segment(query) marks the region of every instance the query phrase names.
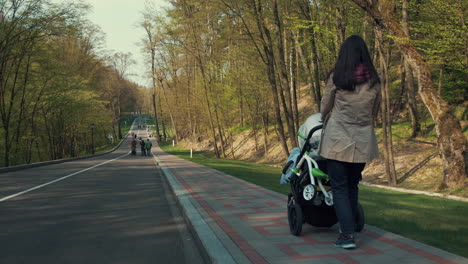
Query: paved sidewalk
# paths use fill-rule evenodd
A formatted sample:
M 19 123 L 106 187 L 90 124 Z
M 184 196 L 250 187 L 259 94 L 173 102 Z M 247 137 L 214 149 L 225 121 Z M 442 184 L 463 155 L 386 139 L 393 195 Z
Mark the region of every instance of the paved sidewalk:
M 338 232 L 337 227 L 320 229 L 304 224 L 301 236 L 295 237 L 289 233 L 286 204 L 287 197 L 212 169 L 169 155 L 156 146 L 153 152 L 155 159 L 163 170 L 178 199 L 186 217 L 197 234 L 201 243 L 214 263 L 275 263 L 341 264 L 368 263 L 390 264 L 401 263 L 422 264 L 439 263 L 443 264 L 468 263 L 468 259 L 441 250 L 367 225 L 362 233 L 357 235 L 358 248 L 350 251 L 334 247 L 332 243 L 336 240 Z

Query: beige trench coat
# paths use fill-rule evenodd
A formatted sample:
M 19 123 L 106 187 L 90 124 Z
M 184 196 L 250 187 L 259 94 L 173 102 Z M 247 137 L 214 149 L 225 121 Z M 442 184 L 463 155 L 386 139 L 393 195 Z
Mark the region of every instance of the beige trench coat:
M 321 112 L 325 126 L 321 140 L 319 150 L 319 154 L 324 158 L 347 162 L 358 163 L 367 163 L 379 156 L 377 141 L 373 125 L 373 121 L 377 114 L 380 102 L 380 83 L 378 82 L 371 87 L 370 81 L 357 85 L 355 91 L 349 91 L 337 89 L 333 82 L 331 75 L 327 82 L 325 92 L 321 102 Z

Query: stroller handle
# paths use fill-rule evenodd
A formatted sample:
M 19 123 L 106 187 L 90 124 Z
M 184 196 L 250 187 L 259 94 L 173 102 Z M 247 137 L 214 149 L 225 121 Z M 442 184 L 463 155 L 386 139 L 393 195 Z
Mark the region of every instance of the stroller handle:
M 304 146 L 302 147 L 300 155 L 298 156 L 298 160 L 295 162 L 297 163 L 301 157 L 305 154 L 305 152 L 309 150 L 311 146 L 310 143 L 310 139 L 314 133 L 318 130 L 323 128 L 323 123 L 312 128 L 308 134 L 307 138 L 305 140 Z
M 306 141 L 309 141 L 313 134 L 318 130 L 323 128 L 323 124 L 319 124 L 321 125 L 318 125 L 312 128 L 307 137 Z

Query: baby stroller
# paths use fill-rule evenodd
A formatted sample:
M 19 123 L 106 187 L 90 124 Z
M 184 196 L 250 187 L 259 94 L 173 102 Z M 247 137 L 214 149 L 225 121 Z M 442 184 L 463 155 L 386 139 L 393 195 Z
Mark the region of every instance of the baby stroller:
M 297 148 L 293 149 L 284 168 L 280 183 L 284 184 L 289 183 L 291 187 L 291 193 L 288 194 L 288 220 L 291 233 L 296 236 L 300 235 L 303 223 L 307 223 L 316 227 L 330 227 L 338 222 L 333 205 L 333 199 L 330 182 L 327 174 L 326 161 L 317 154 L 322 130 L 321 115 L 318 113 L 310 116 L 303 125 L 299 129 L 298 137 L 301 148 Z M 358 209 L 355 232 L 361 232 L 364 226 L 364 213 L 361 205 L 358 203 Z

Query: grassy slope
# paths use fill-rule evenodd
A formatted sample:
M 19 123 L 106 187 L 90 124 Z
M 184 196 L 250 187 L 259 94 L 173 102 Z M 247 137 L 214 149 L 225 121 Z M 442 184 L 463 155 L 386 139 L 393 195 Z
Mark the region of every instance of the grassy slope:
M 419 168 L 420 163 L 433 154 L 437 152 L 436 146 L 426 143 L 433 143 L 437 142 L 437 137 L 433 122 L 429 120 L 421 123 L 422 135 L 412 140 L 408 140 L 410 133 L 410 122 L 401 122 L 392 124 L 393 143 L 393 147 L 395 154 L 395 164 L 397 175 L 399 182 L 398 187 L 417 190 L 436 192 L 464 197 L 468 197 L 468 188 L 454 188 L 442 190 L 437 189 L 442 181 L 442 159 L 437 155 Z M 231 150 L 234 149 L 235 153 L 235 159 L 253 161 L 260 163 L 282 165 L 286 159 L 279 145 L 273 125 L 271 126 L 268 140 L 269 144 L 268 151 L 264 156 L 263 149 L 263 134 L 259 133 L 257 151 L 255 145 L 255 140 L 252 131 L 246 127 L 242 129 L 238 128 L 234 132 L 232 143 L 233 147 L 227 146 L 227 155 L 231 158 Z M 381 153 L 381 157 L 368 164 L 363 174 L 364 181 L 372 183 L 385 185 L 388 183 L 385 173 L 383 157 L 383 146 L 379 143 L 379 148 Z M 212 146 L 212 142 L 206 139 L 196 142 L 191 142 L 187 139 L 178 143 L 186 148 L 193 147 L 194 150 L 205 151 L 213 151 Z M 468 122 L 462 120 L 462 125 L 465 136 L 468 138 Z M 376 133 L 380 143 L 382 140 L 382 133 L 381 128 L 377 128 Z M 468 178 L 466 178 L 466 186 L 468 186 Z
M 422 135 L 412 140 L 407 140 L 410 136 L 410 122 L 400 122 L 392 125 L 393 147 L 395 154 L 395 163 L 398 179 L 403 179 L 407 173 L 428 157 L 437 152 L 436 146 L 420 142 L 430 142 L 435 144 L 437 141 L 437 135 L 432 121 L 422 122 Z M 468 197 L 468 188 L 456 188 L 441 190 L 437 189 L 442 181 L 443 170 L 442 172 L 442 159 L 437 155 L 420 168 L 403 181 L 398 183 L 398 187 L 417 190 L 437 192 L 464 197 Z M 373 183 L 386 185 L 388 183 L 384 171 L 383 157 L 375 160 L 367 166 L 363 175 L 364 181 Z M 465 137 L 468 138 L 468 125 L 463 121 L 462 125 Z M 381 128 L 375 130 L 380 143 L 382 137 Z M 382 152 L 384 146 L 378 146 Z M 468 177 L 465 182 L 468 187 Z
M 468 203 L 454 201 L 420 195 L 408 194 L 361 186 L 360 201 L 364 208 L 366 215 L 366 223 L 403 236 L 437 247 L 468 258 L 468 227 L 467 223 L 468 215 Z M 161 146 L 166 152 L 203 165 L 217 169 L 226 173 L 267 188 L 285 194 L 289 193 L 289 185 L 279 185 L 279 179 L 282 169 L 250 162 L 223 159 L 212 158 L 209 153 L 195 152 L 191 160 L 188 151 L 178 147 L 174 148 L 170 145 Z

